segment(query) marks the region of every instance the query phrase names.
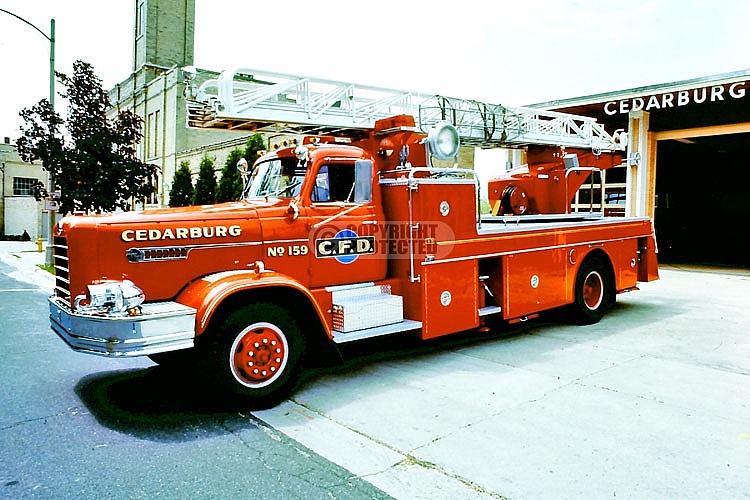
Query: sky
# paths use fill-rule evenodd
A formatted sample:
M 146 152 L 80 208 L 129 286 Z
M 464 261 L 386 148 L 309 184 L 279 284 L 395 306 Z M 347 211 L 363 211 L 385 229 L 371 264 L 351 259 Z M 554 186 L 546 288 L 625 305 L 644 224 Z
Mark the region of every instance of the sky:
M 448 2 L 443 0 L 309 1 L 196 0 L 195 67 L 219 71 L 239 67 L 455 97 L 516 106 L 726 73 L 750 68 L 750 41 L 747 25 L 750 20 L 750 2 L 743 0 L 515 0 L 467 0 Z M 71 74 L 73 61 L 80 59 L 91 64 L 107 90 L 128 77 L 132 67 L 132 40 L 135 0 L 0 0 L 0 9 L 12 12 L 37 27 L 41 32 L 0 10 L 0 137 L 18 138 L 21 121 L 17 112 L 49 96 L 50 19 L 55 18 L 55 70 Z M 66 104 L 56 96 L 58 111 Z

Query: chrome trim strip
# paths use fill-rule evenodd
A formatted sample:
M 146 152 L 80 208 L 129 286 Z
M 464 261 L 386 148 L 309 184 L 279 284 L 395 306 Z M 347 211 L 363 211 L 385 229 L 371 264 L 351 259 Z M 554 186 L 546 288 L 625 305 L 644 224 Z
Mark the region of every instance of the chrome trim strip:
M 498 257 L 519 254 L 531 253 L 539 251 L 561 249 L 572 247 L 584 246 L 601 247 L 608 243 L 619 241 L 624 241 L 646 237 L 648 234 L 643 235 L 609 240 L 594 240 L 586 242 L 573 243 L 562 245 L 558 245 L 521 250 L 492 253 L 447 259 L 434 260 L 430 261 L 422 261 L 420 264 L 424 266 L 428 265 L 444 263 L 458 262 L 462 261 Z M 437 242 L 441 246 L 446 246 L 457 243 L 461 243 L 461 241 Z
M 244 242 L 222 243 L 198 245 L 176 245 L 140 247 L 131 247 L 126 250 L 126 257 L 130 263 L 153 262 L 160 262 L 170 260 L 180 260 L 187 259 L 189 252 L 193 250 L 197 250 L 232 247 L 255 246 L 262 245 L 264 242 L 251 241 L 253 242 Z M 163 256 L 164 252 L 170 255 Z M 154 257 L 149 257 L 149 255 L 157 255 Z
M 275 240 L 271 240 L 264 242 L 264 244 L 269 245 L 300 242 L 308 242 L 311 240 L 308 238 L 299 238 L 295 239 Z

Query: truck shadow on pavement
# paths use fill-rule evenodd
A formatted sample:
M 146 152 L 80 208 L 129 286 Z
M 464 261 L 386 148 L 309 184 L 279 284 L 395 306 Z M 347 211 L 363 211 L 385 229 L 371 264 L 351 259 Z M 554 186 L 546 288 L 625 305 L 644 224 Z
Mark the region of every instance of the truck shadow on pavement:
M 144 439 L 169 442 L 198 440 L 227 434 L 238 425 L 248 428 L 249 409 L 222 396 L 208 384 L 159 366 L 144 368 L 96 373 L 82 378 L 75 387 L 75 391 L 83 403 L 100 424 L 108 428 Z
M 259 428 L 265 425 L 250 413 L 254 410 L 245 402 L 223 396 L 209 380 L 190 374 L 180 373 L 158 366 L 143 368 L 96 373 L 82 378 L 75 388 L 77 395 L 100 424 L 110 429 L 150 440 L 171 442 L 199 440 L 250 428 Z M 550 335 L 569 337 L 570 342 L 595 341 L 616 331 L 609 322 L 619 323 L 624 314 L 628 314 L 629 327 L 641 324 L 638 315 L 631 314 L 633 309 L 652 308 L 647 304 L 617 303 L 601 323 L 584 327 L 576 327 L 566 323 L 557 312 L 548 313 L 532 321 L 513 325 L 498 324 L 484 331 L 474 330 L 425 341 L 411 335 L 378 338 L 342 345 L 343 360 L 339 362 L 326 362 L 303 370 L 293 392 L 315 384 L 320 378 L 354 375 L 386 361 L 407 361 L 453 350 L 466 349 L 493 342 L 512 343 L 530 335 Z M 665 318 L 671 314 L 661 311 Z

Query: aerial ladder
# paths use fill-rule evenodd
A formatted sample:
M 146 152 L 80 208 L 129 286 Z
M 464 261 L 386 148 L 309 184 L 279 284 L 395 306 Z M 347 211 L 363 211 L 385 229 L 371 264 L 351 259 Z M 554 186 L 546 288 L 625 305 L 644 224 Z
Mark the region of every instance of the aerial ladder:
M 238 129 L 256 132 L 355 136 L 373 128 L 376 120 L 400 114 L 413 115 L 420 131 L 426 132 L 438 122 L 448 122 L 457 128 L 462 144 L 485 148 L 494 147 L 514 148 L 535 145 L 583 148 L 595 151 L 622 151 L 625 147 L 618 134 L 611 135 L 593 118 L 527 107 L 513 107 L 464 99 L 361 85 L 336 81 L 243 68 L 223 71 L 215 78 L 206 79 L 198 87 L 196 80 L 189 83 L 187 123 L 190 127 Z

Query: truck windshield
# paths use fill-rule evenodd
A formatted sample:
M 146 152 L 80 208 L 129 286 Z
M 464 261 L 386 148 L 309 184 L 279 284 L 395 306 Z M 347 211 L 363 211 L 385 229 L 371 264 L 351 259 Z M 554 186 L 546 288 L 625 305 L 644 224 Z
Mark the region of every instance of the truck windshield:
M 299 164 L 296 158 L 272 159 L 265 162 L 259 163 L 249 177 L 243 193 L 243 198 L 264 197 L 274 196 L 285 198 L 292 198 L 298 195 L 304 180 L 306 170 L 304 166 Z

